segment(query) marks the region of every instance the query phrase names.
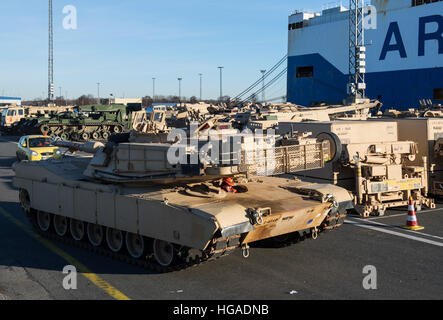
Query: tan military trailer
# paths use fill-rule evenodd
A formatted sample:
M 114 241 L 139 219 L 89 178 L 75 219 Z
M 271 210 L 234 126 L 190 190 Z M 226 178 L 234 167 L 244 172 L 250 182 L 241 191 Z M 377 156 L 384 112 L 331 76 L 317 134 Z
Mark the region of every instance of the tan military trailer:
M 428 156 L 418 153 L 418 147 L 414 139 L 398 139 L 397 122 L 393 121 L 336 121 L 328 122 L 281 123 L 279 133 L 287 132 L 295 128 L 301 131 L 310 130 L 316 138 L 330 139 L 332 132 L 341 143 L 342 148 L 335 152 L 338 161 L 328 164 L 323 168 L 299 173 L 305 180 L 330 183 L 346 188 L 354 193 L 354 206 L 358 213 L 365 218 L 372 214 L 384 216 L 386 209 L 393 207 L 406 206 L 411 195 L 419 212 L 423 206 L 435 207 L 433 200 L 428 198 L 428 176 L 426 168 L 428 164 Z
M 419 160 L 424 157 L 428 159 L 427 164 L 427 168 L 429 180 L 429 193 L 434 195 L 441 196 L 443 195 L 443 118 L 431 118 L 407 118 L 395 119 L 398 127 L 398 133 L 399 139 L 415 141 L 418 145 L 418 153 L 416 158 L 408 161 L 409 164 L 415 166 L 420 165 Z
M 309 236 L 315 239 L 320 232 L 336 228 L 342 224 L 346 215 L 346 210 L 352 208 L 352 197 L 345 189 L 328 184 L 304 183 L 296 180 L 256 175 L 272 163 L 272 174 L 280 174 L 320 167 L 329 159 L 330 143 L 299 137 L 286 139 L 284 145 L 274 148 L 263 148 L 263 152 L 257 153 L 240 141 L 240 152 L 226 151 L 229 156 L 219 163 L 207 162 L 192 164 L 192 161 L 178 162 L 170 161 L 170 155 L 182 152 L 187 160 L 200 153 L 202 148 L 195 153 L 187 145 L 155 144 L 134 142 L 117 144 L 111 143 L 88 142 L 84 144 L 60 141 L 53 142 L 60 147 L 90 153 L 93 157 L 67 157 L 62 159 L 37 162 L 23 161 L 14 165 L 15 176 L 12 183 L 19 189 L 20 204 L 37 232 L 52 239 L 60 240 L 161 272 L 166 272 L 183 268 L 226 255 L 236 248 L 242 248 L 245 257 L 249 255 L 249 244 L 267 239 L 280 243 L 292 243 Z

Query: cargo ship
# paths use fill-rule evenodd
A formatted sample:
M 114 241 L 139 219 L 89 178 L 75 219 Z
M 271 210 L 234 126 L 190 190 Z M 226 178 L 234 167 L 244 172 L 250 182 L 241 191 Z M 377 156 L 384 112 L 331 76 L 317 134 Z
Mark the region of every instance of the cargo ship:
M 401 110 L 419 107 L 419 100 L 430 99 L 437 104 L 443 102 L 443 0 L 374 0 L 366 2 L 365 31 L 366 61 L 366 97 L 373 99 L 379 99 L 386 108 L 394 108 Z M 341 4 L 331 8 L 326 8 L 320 13 L 297 11 L 289 16 L 287 101 L 303 105 L 312 105 L 323 102 L 330 103 L 340 103 L 348 96 L 349 54 L 349 10 Z

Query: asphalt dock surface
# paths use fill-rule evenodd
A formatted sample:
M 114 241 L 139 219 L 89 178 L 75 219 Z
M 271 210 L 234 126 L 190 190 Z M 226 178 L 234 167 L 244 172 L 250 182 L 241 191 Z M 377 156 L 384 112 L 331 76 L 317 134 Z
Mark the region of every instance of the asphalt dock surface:
M 0 299 L 87 300 L 123 299 L 222 300 L 226 299 L 269 300 L 346 299 L 443 299 L 443 205 L 437 203 L 437 209 L 423 211 L 417 214 L 419 224 L 425 227 L 424 231 L 413 232 L 399 228 L 406 223 L 407 207 L 388 211 L 386 216 L 369 218 L 364 220 L 357 216 L 349 216 L 342 227 L 331 232 L 320 235 L 317 240 L 310 239 L 289 247 L 279 249 L 262 247 L 252 248 L 248 259 L 243 258 L 240 250 L 225 258 L 182 271 L 165 274 L 155 274 L 140 268 L 62 244 L 45 240 L 34 234 L 18 203 L 18 191 L 13 188 L 11 181 L 14 173 L 11 167 L 14 162 L 18 138 L 1 136 L 0 144 Z M 63 272 L 64 267 L 71 264 L 83 266 L 77 277 L 77 289 L 66 290 L 62 284 L 66 276 Z M 368 290 L 368 280 L 371 286 Z

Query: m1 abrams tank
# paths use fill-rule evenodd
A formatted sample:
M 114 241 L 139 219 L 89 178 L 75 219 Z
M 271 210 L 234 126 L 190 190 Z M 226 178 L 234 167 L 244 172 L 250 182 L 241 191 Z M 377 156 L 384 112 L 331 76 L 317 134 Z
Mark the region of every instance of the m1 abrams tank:
M 44 236 L 76 245 L 159 272 L 167 272 L 181 269 L 229 254 L 236 248 L 242 248 L 244 257 L 249 256 L 249 245 L 267 239 L 276 243 L 289 244 L 309 236 L 315 239 L 321 231 L 333 229 L 341 225 L 346 215 L 346 210 L 352 208 L 352 196 L 344 189 L 333 185 L 305 183 L 295 180 L 257 175 L 266 166 L 273 165 L 272 174 L 280 174 L 320 167 L 330 158 L 328 143 L 305 138 L 301 136 L 287 140 L 283 147 L 272 148 L 272 157 L 263 158 L 263 153 L 253 153 L 243 140 L 239 152 L 220 153 L 220 163 L 199 161 L 193 165 L 192 158 L 196 155 L 203 159 L 201 145 L 196 152 L 189 141 L 186 145 L 154 144 L 132 142 L 119 144 L 94 142 L 81 143 L 58 141 L 53 142 L 59 147 L 90 153 L 93 157 L 67 157 L 62 159 L 37 162 L 21 162 L 14 165 L 15 176 L 12 183 L 19 188 L 20 204 L 36 231 Z M 184 155 L 185 162 L 174 163 L 169 157 L 178 153 Z M 264 155 L 269 153 L 271 149 L 263 148 Z

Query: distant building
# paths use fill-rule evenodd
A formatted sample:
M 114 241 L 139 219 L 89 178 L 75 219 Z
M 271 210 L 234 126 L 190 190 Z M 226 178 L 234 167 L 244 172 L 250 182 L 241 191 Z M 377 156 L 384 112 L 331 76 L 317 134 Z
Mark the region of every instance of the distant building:
M 0 106 L 14 105 L 21 106 L 22 100 L 21 98 L 17 97 L 6 97 L 0 96 Z

